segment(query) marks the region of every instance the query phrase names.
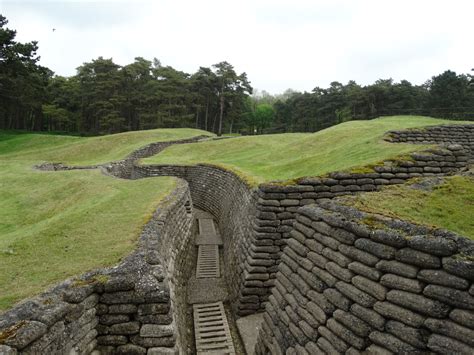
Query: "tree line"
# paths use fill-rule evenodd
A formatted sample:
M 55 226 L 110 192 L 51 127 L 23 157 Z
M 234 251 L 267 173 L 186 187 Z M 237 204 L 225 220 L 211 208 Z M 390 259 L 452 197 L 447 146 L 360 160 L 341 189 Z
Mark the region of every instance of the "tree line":
M 210 67 L 200 67 L 196 73 L 189 74 L 161 64 L 157 58 L 151 61 L 138 56 L 131 64 L 121 66 L 106 58 L 100 57 L 78 67 L 76 75 L 69 77 L 55 76 L 52 71 L 38 64 L 37 42 L 23 44 L 15 41 L 16 31 L 6 28 L 7 22 L 6 18 L 0 14 L 0 129 L 17 129 L 39 131 L 79 132 L 83 134 L 101 134 L 164 127 L 197 127 L 220 134 L 225 128 L 231 131 L 234 124 L 241 116 L 247 99 L 253 91 L 246 73 L 237 74 L 232 65 L 224 61 Z
M 48 103 L 42 104 L 45 123 L 52 130 L 88 132 L 95 134 L 147 129 L 162 127 L 198 127 L 221 134 L 223 127 L 223 120 L 232 123 L 239 115 L 244 100 L 252 90 L 245 73 L 238 75 L 230 64 L 226 62 L 215 64 L 212 68 L 202 67 L 195 73 L 191 75 L 168 66 L 164 66 L 155 58 L 152 62 L 138 56 L 133 63 L 121 67 L 109 59 L 100 57 L 77 68 L 77 75 L 68 78 L 57 76 L 51 78 L 46 89 Z
M 362 86 L 351 80 L 345 85 L 338 82 L 332 82 L 328 88 L 317 87 L 311 92 L 297 92 L 289 90 L 283 95 L 273 96 L 263 91 L 254 98 L 258 107 L 264 106 L 272 109 L 272 117 L 255 122 L 258 131 L 270 133 L 285 132 L 317 131 L 339 123 L 351 120 L 368 119 L 382 116 L 397 115 L 422 115 L 450 119 L 474 120 L 474 83 L 473 76 L 468 74 L 459 74 L 449 70 L 433 77 L 421 85 L 414 85 L 404 79 L 398 83 L 390 79 L 378 80 L 372 85 Z
M 372 118 L 385 115 L 404 114 L 419 114 L 456 119 L 474 119 L 474 93 L 472 76 L 448 71 L 433 77 L 422 85 L 412 85 L 409 81 L 378 80 L 373 85 L 362 86 L 351 80 L 345 85 L 335 81 L 327 88 L 316 87 L 312 92 L 300 92 L 289 90 L 280 95 L 271 95 L 265 92 L 254 92 L 245 72 L 238 74 L 232 65 L 224 61 L 209 67 L 200 67 L 195 73 L 189 74 L 164 65 L 157 59 L 149 60 L 138 56 L 134 62 L 121 67 L 111 59 L 100 57 L 78 67 L 75 75 L 68 77 L 56 75 L 49 69 L 38 64 L 38 42 L 22 43 L 15 41 L 16 31 L 7 28 L 7 19 L 0 14 L 0 129 L 16 129 L 36 131 L 55 131 L 93 135 L 165 127 L 196 127 L 220 134 L 224 132 L 250 134 L 281 132 L 313 132 L 347 120 Z

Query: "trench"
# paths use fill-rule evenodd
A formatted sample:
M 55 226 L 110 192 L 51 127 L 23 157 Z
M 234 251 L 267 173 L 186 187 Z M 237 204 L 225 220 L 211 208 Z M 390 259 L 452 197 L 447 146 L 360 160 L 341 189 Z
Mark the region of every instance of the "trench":
M 207 210 L 217 223 L 217 228 L 224 236 L 224 245 L 217 249 L 221 258 L 221 250 L 227 264 L 220 262 L 220 270 L 226 277 L 228 288 L 218 288 L 218 278 L 210 278 L 204 282 L 196 277 L 191 277 L 187 286 L 188 304 L 213 307 L 210 312 L 219 312 L 217 303 L 223 300 L 222 305 L 227 311 L 230 327 L 237 327 L 231 315 L 244 316 L 237 321 L 256 317 L 249 327 L 254 334 L 258 334 L 255 324 L 260 322 L 263 309 L 271 292 L 281 253 L 286 243 L 278 240 L 267 245 L 277 231 L 286 239 L 293 228 L 296 210 L 302 201 L 294 200 L 308 191 L 311 198 L 329 198 L 341 194 L 353 193 L 361 189 L 350 190 L 341 184 L 337 189 L 329 186 L 330 192 L 319 192 L 319 181 L 314 181 L 316 187 L 310 186 L 312 182 L 290 187 L 262 187 L 255 196 L 234 174 L 221 169 L 204 165 L 190 166 L 142 166 L 134 165 L 132 172 L 133 178 L 137 178 L 166 175 L 180 177 L 188 182 L 195 208 L 197 216 Z M 443 174 L 457 169 L 465 164 L 463 159 L 457 158 L 463 154 L 444 152 L 436 158 L 444 161 L 444 156 L 454 155 L 455 164 L 446 159 L 445 166 L 422 168 L 427 172 L 436 171 Z M 254 353 L 255 346 L 244 347 L 249 335 L 239 327 L 240 332 L 231 333 L 235 353 Z M 270 199 L 279 194 L 292 204 L 284 207 L 274 207 L 265 202 L 260 205 L 260 199 Z M 282 350 L 290 348 L 285 339 L 292 339 L 292 335 L 288 334 L 288 329 L 284 327 L 282 339 Z M 201 353 L 198 342 L 199 338 L 199 323 L 194 328 L 195 348 L 194 353 Z M 197 312 L 194 308 L 187 313 L 197 321 Z M 273 226 L 276 212 L 282 226 Z M 336 174 L 330 176 L 339 181 L 345 177 Z M 257 233 L 253 234 L 245 228 L 254 226 Z M 273 322 L 266 319 L 265 324 L 269 327 L 275 326 Z M 253 216 L 260 220 L 245 220 L 246 216 Z M 300 329 L 294 326 L 292 330 L 300 336 Z M 257 343 L 260 347 L 265 339 L 260 338 Z M 227 352 L 220 351 L 208 353 L 231 353 L 232 349 Z M 194 304 L 190 295 L 198 299 Z M 202 234 L 198 227 L 197 239 Z M 263 314 L 272 316 L 276 312 Z M 254 205 L 259 211 L 252 210 Z M 197 258 L 192 265 L 197 265 Z M 297 289 L 294 295 L 300 294 Z M 400 183 L 404 181 L 397 181 L 393 183 Z M 294 349 L 300 350 L 301 346 Z
M 185 254 L 187 267 L 182 270 L 175 270 L 174 274 L 179 274 L 178 286 L 173 289 L 176 318 L 179 336 L 178 345 L 185 353 L 202 354 L 253 354 L 262 317 L 253 318 L 249 321 L 242 318 L 238 326 L 236 304 L 240 287 L 240 255 L 245 255 L 242 250 L 245 239 L 250 235 L 251 224 L 245 219 L 255 214 L 247 209 L 255 205 L 254 197 L 248 187 L 232 173 L 218 170 L 205 184 L 202 175 L 193 180 L 192 174 L 178 174 L 174 170 L 169 174 L 161 174 L 175 177 L 187 182 L 191 198 L 184 206 L 188 215 L 192 215 L 191 236 Z M 157 154 L 170 145 L 196 143 L 209 137 L 195 137 L 185 140 L 153 143 L 132 153 L 123 160 L 92 166 L 70 166 L 60 163 L 45 163 L 34 168 L 48 171 L 86 169 L 100 169 L 103 174 L 120 179 L 137 179 L 158 176 L 153 174 L 140 175 L 139 159 Z M 226 173 L 227 183 L 222 183 L 222 173 Z M 237 210 L 244 215 L 234 218 Z M 208 173 L 209 167 L 204 169 Z
M 278 239 L 270 240 L 277 234 L 287 239 L 295 221 L 295 213 L 305 193 L 313 199 L 330 198 L 343 194 L 350 194 L 361 190 L 360 186 L 344 186 L 342 174 L 334 173 L 327 183 L 316 180 L 302 181 L 300 185 L 290 186 L 265 186 L 258 191 L 250 189 L 234 174 L 214 166 L 203 165 L 187 166 L 164 165 L 156 166 L 142 166 L 137 164 L 138 159 L 156 154 L 167 146 L 174 144 L 198 142 L 197 139 L 156 145 L 122 161 L 98 166 L 106 174 L 125 179 L 136 179 L 158 176 L 174 176 L 187 182 L 192 201 L 187 207 L 193 214 L 193 230 L 186 256 L 190 266 L 180 272 L 185 278 L 182 286 L 176 289 L 174 296 L 178 299 L 176 313 L 185 312 L 186 318 L 180 317 L 179 329 L 186 329 L 184 336 L 180 334 L 187 353 L 210 354 L 252 354 L 255 347 L 246 344 L 252 336 L 258 334 L 259 330 L 255 325 L 261 323 L 261 316 L 273 287 L 280 257 L 286 242 Z M 447 165 L 435 168 L 440 175 L 466 165 L 464 158 L 453 146 L 454 153 L 444 152 L 438 157 Z M 256 316 L 246 325 L 250 332 L 242 331 L 237 322 Z M 278 203 L 275 198 L 292 204 L 275 207 L 266 201 Z M 390 175 L 395 184 L 405 180 Z M 452 155 L 454 162 L 442 159 Z M 54 170 L 63 170 L 68 167 L 53 167 Z M 374 175 L 386 173 L 392 170 L 386 170 Z M 234 315 L 245 316 L 236 320 Z M 375 187 L 363 185 L 373 191 Z
M 184 287 L 175 290 L 177 299 L 181 299 L 177 306 L 187 309 L 176 309 L 176 314 L 186 314 L 181 319 L 183 324 L 179 324 L 181 341 L 186 353 L 207 355 L 218 354 L 254 354 L 257 338 L 263 319 L 263 313 L 255 314 L 253 309 L 250 315 L 237 319 L 238 310 L 236 305 L 240 290 L 241 256 L 246 254 L 244 245 L 251 232 L 250 216 L 254 216 L 255 197 L 247 186 L 232 173 L 218 170 L 207 179 L 203 177 L 209 172 L 209 167 L 205 167 L 205 174 L 196 176 L 185 168 L 182 175 L 173 170 L 169 175 L 186 181 L 191 195 L 191 200 L 186 207 L 193 217 L 190 245 L 187 249 L 187 265 L 193 265 L 182 271 Z M 123 179 L 137 179 L 158 176 L 153 174 L 142 175 L 138 163 L 139 159 L 155 155 L 170 145 L 196 143 L 202 140 L 202 136 L 186 140 L 152 144 L 132 154 L 124 160 L 98 166 L 104 174 Z M 224 172 L 225 179 L 221 180 Z

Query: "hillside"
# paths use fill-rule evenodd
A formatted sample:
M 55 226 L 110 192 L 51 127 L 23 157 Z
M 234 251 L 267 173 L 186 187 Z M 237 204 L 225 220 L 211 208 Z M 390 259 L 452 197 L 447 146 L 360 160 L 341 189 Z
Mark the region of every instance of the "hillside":
M 61 162 L 72 165 L 86 165 L 97 164 L 122 159 L 135 150 L 153 142 L 176 140 L 202 135 L 212 135 L 208 132 L 200 130 L 183 128 L 184 129 L 159 129 L 129 132 L 110 135 L 86 138 L 82 137 L 42 134 L 34 134 L 20 133 L 13 131 L 0 131 L 0 159 L 4 158 L 10 160 L 15 159 L 36 161 Z
M 69 171 L 45 172 L 33 170 L 33 165 L 46 161 L 76 164 L 95 164 L 123 158 L 137 148 L 152 142 L 186 138 L 207 133 L 202 131 L 189 129 L 162 129 L 88 138 L 7 132 L 0 133 L 0 310 L 8 308 L 17 301 L 41 291 L 54 283 L 93 268 L 116 264 L 119 259 L 131 251 L 142 227 L 159 202 L 176 185 L 173 178 L 146 179 L 134 181 L 117 179 L 105 176 L 98 171 Z
M 208 163 L 224 166 L 238 172 L 251 182 L 256 183 L 275 180 L 285 180 L 305 176 L 314 176 L 373 163 L 402 154 L 422 149 L 421 145 L 395 144 L 383 141 L 382 138 L 386 131 L 443 124 L 454 124 L 461 121 L 450 121 L 425 117 L 413 116 L 395 116 L 367 121 L 351 121 L 314 133 L 295 133 L 272 135 L 238 137 L 221 141 L 211 141 L 194 145 L 190 144 L 170 147 L 158 155 L 143 160 L 143 164 L 185 164 Z

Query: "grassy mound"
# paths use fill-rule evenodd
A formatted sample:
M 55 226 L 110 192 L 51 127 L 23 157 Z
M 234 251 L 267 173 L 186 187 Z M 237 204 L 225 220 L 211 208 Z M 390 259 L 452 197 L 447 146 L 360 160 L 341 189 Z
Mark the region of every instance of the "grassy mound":
M 44 161 L 61 162 L 72 164 L 95 164 L 123 158 L 137 148 L 152 142 L 187 138 L 205 133 L 201 131 L 189 129 L 156 130 L 126 133 L 101 137 L 86 138 L 50 135 L 0 132 L 0 311 L 9 308 L 17 301 L 35 294 L 68 277 L 91 269 L 115 264 L 132 250 L 142 227 L 155 209 L 160 200 L 175 187 L 174 178 L 164 178 L 136 180 L 122 180 L 104 176 L 98 171 L 73 171 L 43 172 L 34 170 L 32 166 Z
M 349 203 L 362 210 L 412 221 L 416 223 L 435 226 L 453 231 L 474 240 L 474 205 L 474 178 L 465 176 L 455 176 L 444 179 L 442 183 L 427 189 L 414 188 L 415 185 L 407 185 L 389 186 L 378 192 L 374 192 L 343 198 Z
M 443 124 L 453 124 L 457 122 L 416 116 L 399 116 L 376 119 L 368 121 L 353 121 L 341 124 L 312 134 L 308 133 L 299 133 L 240 137 L 218 141 L 211 141 L 194 145 L 183 145 L 170 147 L 158 155 L 143 160 L 144 164 L 158 164 L 162 163 L 183 164 L 210 163 L 226 167 L 240 173 L 254 183 L 276 180 L 285 180 L 305 176 L 317 176 L 333 171 L 343 170 L 376 162 L 423 148 L 419 145 L 401 144 L 395 144 L 383 141 L 382 136 L 389 130 L 395 130 Z

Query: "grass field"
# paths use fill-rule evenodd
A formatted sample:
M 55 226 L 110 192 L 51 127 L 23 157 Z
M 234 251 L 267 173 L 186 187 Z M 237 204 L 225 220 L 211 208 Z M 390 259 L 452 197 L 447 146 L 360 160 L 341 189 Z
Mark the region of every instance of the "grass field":
M 454 176 L 444 179 L 443 183 L 435 186 L 430 190 L 415 189 L 408 185 L 390 186 L 385 188 L 380 192 L 368 193 L 344 198 L 351 204 L 362 210 L 413 221 L 413 222 L 448 229 L 474 240 L 474 198 L 474 178 L 465 176 Z
M 401 154 L 422 149 L 419 145 L 397 144 L 382 141 L 382 137 L 386 131 L 447 123 L 452 124 L 456 122 L 417 116 L 399 116 L 376 119 L 368 121 L 351 121 L 312 134 L 304 133 L 239 137 L 220 141 L 211 141 L 199 144 L 174 146 L 168 148 L 158 155 L 143 160 L 144 164 L 168 163 L 181 164 L 211 163 L 226 167 L 237 172 L 253 184 L 276 180 L 285 180 L 305 176 L 314 176 L 377 162 Z
M 173 129 L 136 132 L 90 138 L 6 132 L 0 133 L 0 311 L 8 308 L 21 299 L 35 294 L 68 277 L 94 268 L 115 264 L 132 250 L 142 227 L 155 209 L 161 199 L 171 191 L 175 185 L 174 178 L 166 178 L 135 180 L 122 180 L 102 175 L 99 171 L 71 171 L 43 172 L 34 170 L 32 166 L 42 161 L 61 162 L 72 164 L 94 164 L 122 158 L 137 148 L 151 142 L 186 138 L 206 133 L 202 131 L 188 129 Z

